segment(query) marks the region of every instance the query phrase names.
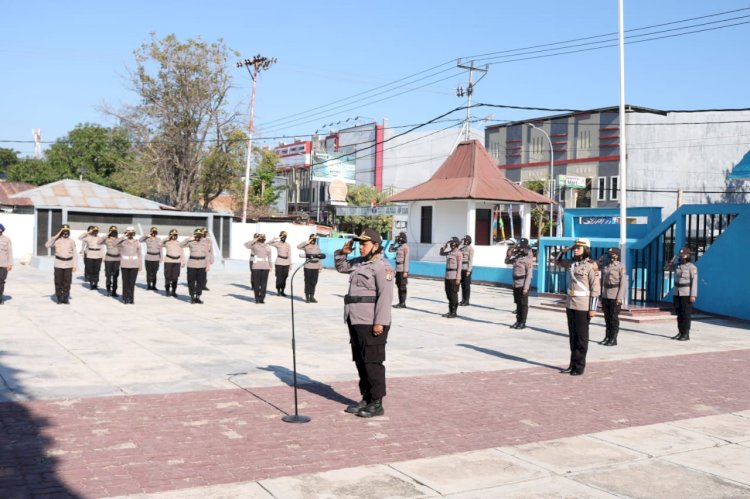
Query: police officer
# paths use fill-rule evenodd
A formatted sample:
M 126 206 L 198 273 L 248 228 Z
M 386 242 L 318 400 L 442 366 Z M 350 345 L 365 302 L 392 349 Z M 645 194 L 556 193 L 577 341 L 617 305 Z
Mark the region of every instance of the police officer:
M 246 247 L 250 248 L 249 264 L 251 289 L 255 290 L 253 269 L 254 257 L 255 256 L 252 249 L 248 244 L 249 243 L 245 243 Z M 253 234 L 253 240 L 257 239 L 259 235 L 257 232 Z
M 463 239 L 461 248 L 462 256 L 462 262 L 460 283 L 461 287 L 462 301 L 458 304 L 461 306 L 466 306 L 470 305 L 471 281 L 471 275 L 473 267 L 474 249 L 472 243 L 472 239 L 470 235 L 466 235 Z
M 118 280 L 121 260 L 120 255 L 120 249 L 117 244 L 118 238 L 118 228 L 113 224 L 109 229 L 107 235 L 99 238 L 98 244 L 104 244 L 106 248 L 104 260 L 105 270 L 106 285 L 108 296 L 117 297 Z
M 382 400 L 386 393 L 385 366 L 385 350 L 391 322 L 391 305 L 393 293 L 393 270 L 382 254 L 382 237 L 374 230 L 368 228 L 352 240 L 346 242 L 342 249 L 335 251 L 334 257 L 337 272 L 350 274 L 348 293 L 345 297 L 344 321 L 348 324 L 352 354 L 359 376 L 360 401 L 346 408 L 346 412 L 355 414 L 360 417 L 367 418 L 384 415 Z M 346 257 L 351 253 L 354 240 L 358 241 L 360 256 L 350 260 Z
M 388 251 L 396 253 L 395 259 L 396 263 L 396 286 L 398 290 L 398 304 L 392 306 L 395 308 L 406 308 L 407 289 L 409 266 L 409 254 L 410 250 L 407 241 L 407 236 L 405 232 L 400 232 L 395 240 L 395 244 L 390 247 Z
M 528 239 L 522 237 L 517 244 L 508 248 L 505 259 L 505 264 L 512 265 L 513 293 L 514 301 L 516 305 L 516 322 L 509 327 L 516 329 L 525 329 L 526 323 L 529 308 L 528 303 L 528 297 L 533 271 L 533 253 L 530 248 Z
M 595 316 L 600 292 L 600 282 L 597 275 L 598 269 L 595 262 L 590 260 L 591 246 L 589 239 L 585 238 L 578 238 L 573 245 L 562 250 L 557 256 L 555 262 L 558 266 L 569 269 L 568 278 L 568 286 L 566 310 L 569 335 L 569 343 L 571 353 L 569 367 L 561 371 L 575 376 L 584 374 L 589 337 L 589 321 Z M 564 254 L 572 249 L 573 259 L 563 259 Z
M 11 239 L 4 234 L 5 228 L 3 224 L 0 224 L 0 305 L 4 303 L 4 290 L 8 272 L 12 271 L 13 263 L 13 255 Z
M 443 317 L 450 318 L 457 318 L 458 296 L 458 291 L 461 275 L 463 253 L 459 250 L 460 240 L 454 236 L 440 249 L 440 256 L 446 256 L 445 281 L 445 290 L 449 305 L 449 312 L 443 315 Z
M 279 296 L 286 296 L 285 291 L 286 284 L 291 264 L 291 248 L 290 244 L 286 242 L 287 236 L 287 231 L 281 231 L 278 238 L 273 238 L 268 244 L 277 250 L 277 257 L 275 261 L 276 289 Z
M 187 268 L 187 277 L 189 290 L 191 298 L 191 304 L 204 304 L 200 298 L 205 285 L 206 273 L 210 269 L 211 261 L 211 255 L 208 251 L 206 246 L 202 241 L 204 234 L 200 228 L 196 228 L 192 237 L 186 239 L 180 243 L 181 248 L 188 247 L 189 253 Z
M 144 235 L 138 240 L 146 245 L 146 255 L 144 256 L 147 278 L 147 289 L 157 291 L 156 283 L 157 275 L 162 258 L 162 252 L 163 242 L 158 236 L 158 229 L 152 226 L 148 235 Z
M 77 262 L 76 245 L 74 241 L 70 239 L 70 228 L 68 224 L 64 224 L 59 231 L 44 244 L 48 248 L 54 247 L 55 260 L 54 265 L 54 275 L 55 291 L 58 304 L 69 304 L 70 290 L 72 279 L 72 273 L 76 272 L 77 268 Z
M 123 289 L 122 295 L 124 304 L 134 304 L 134 290 L 138 272 L 142 270 L 142 259 L 141 244 L 139 240 L 135 238 L 136 233 L 135 228 L 131 226 L 126 228 L 124 236 L 119 238 L 117 244 L 120 249 L 121 263 L 120 267 L 122 275 Z
M 271 251 L 270 247 L 266 242 L 266 235 L 260 232 L 254 239 L 245 243 L 245 247 L 250 248 L 253 266 L 251 271 L 255 301 L 258 304 L 263 304 L 265 298 L 268 278 L 271 267 Z
M 306 300 L 307 303 L 316 303 L 315 294 L 319 274 L 322 270 L 322 263 L 319 259 L 313 258 L 306 258 L 304 266 L 304 276 Z M 308 239 L 297 245 L 297 249 L 303 249 L 306 255 L 311 254 L 320 254 L 321 250 L 317 243 L 317 235 L 312 233 Z
M 625 267 L 620 260 L 620 248 L 609 248 L 607 252 L 607 262 L 604 255 L 599 258 L 598 265 L 601 270 L 601 295 L 602 309 L 605 320 L 605 338 L 599 343 L 605 346 L 616 346 L 619 329 L 619 316 L 624 298 L 628 288 L 628 279 Z
M 688 341 L 691 325 L 692 307 L 697 298 L 698 286 L 698 273 L 697 268 L 691 261 L 692 253 L 689 247 L 685 246 L 679 250 L 679 253 L 670 261 L 665 266 L 665 271 L 673 271 L 675 276 L 675 284 L 673 290 L 673 300 L 677 315 L 678 334 L 671 338 L 681 341 Z
M 102 259 L 104 255 L 105 248 L 99 242 L 99 228 L 96 226 L 89 226 L 86 233 L 80 235 L 79 238 L 82 242 L 81 252 L 84 257 L 84 273 L 86 282 L 90 283 L 90 289 L 95 291 L 98 287 L 98 283 L 100 274 Z
M 204 226 L 199 228 L 201 231 L 203 236 L 201 242 L 204 246 L 207 253 L 207 259 L 211 265 L 214 263 L 214 259 L 213 246 L 211 238 L 208 231 L 208 228 Z M 203 286 L 203 291 L 209 291 L 209 288 L 207 286 L 207 276 L 209 269 L 208 267 L 206 270 L 206 277 Z
M 185 267 L 185 258 L 184 251 L 177 239 L 179 234 L 175 228 L 169 231 L 169 237 L 161 242 L 165 250 L 164 273 L 166 296 L 177 297 L 176 291 L 181 267 Z

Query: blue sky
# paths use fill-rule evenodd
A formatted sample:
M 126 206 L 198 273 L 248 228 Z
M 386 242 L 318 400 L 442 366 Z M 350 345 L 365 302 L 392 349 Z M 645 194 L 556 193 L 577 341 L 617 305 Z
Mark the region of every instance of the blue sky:
M 451 2 L 440 0 L 362 2 L 334 0 L 323 2 L 192 1 L 62 1 L 3 2 L 0 53 L 5 70 L 0 80 L 0 147 L 10 147 L 30 156 L 34 144 L 12 141 L 31 141 L 31 128 L 41 128 L 44 142 L 56 140 L 84 121 L 111 126 L 113 121 L 99 110 L 104 103 L 116 107 L 136 101 L 122 77 L 133 64 L 133 50 L 149 39 L 149 33 L 214 41 L 220 37 L 246 58 L 258 53 L 278 59 L 278 63 L 258 79 L 257 137 L 305 136 L 333 122 L 360 116 L 379 120 L 387 118 L 391 126 L 421 123 L 466 103 L 455 95 L 457 85 L 466 86 L 467 74 L 454 69 L 457 58 L 585 38 L 617 31 L 617 0 L 597 0 L 514 2 L 500 1 Z M 630 104 L 663 109 L 750 108 L 748 49 L 750 45 L 750 23 L 626 46 L 626 99 Z M 493 62 L 487 75 L 475 88 L 474 102 L 535 107 L 585 109 L 617 105 L 619 100 L 617 47 L 504 63 L 476 58 L 480 63 Z M 625 0 L 625 30 L 740 9 L 749 10 L 651 29 L 664 30 L 724 20 L 719 23 L 689 28 L 693 30 L 750 22 L 750 1 Z M 245 70 L 230 66 L 236 87 L 231 104 L 247 115 L 251 79 Z M 514 120 L 549 114 L 543 111 L 475 109 L 473 115 L 498 120 Z M 375 97 L 374 89 L 412 75 L 430 69 L 424 80 Z M 330 104 L 360 93 L 360 98 Z M 589 43 L 602 39 L 589 39 L 575 43 Z

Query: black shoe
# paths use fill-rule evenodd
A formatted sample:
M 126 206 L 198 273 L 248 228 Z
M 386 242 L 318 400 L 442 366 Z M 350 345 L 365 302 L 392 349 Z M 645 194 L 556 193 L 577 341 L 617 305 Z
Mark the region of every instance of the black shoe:
M 449 313 L 442 314 L 442 317 L 446 317 L 446 318 L 450 316 L 451 314 L 451 312 L 447 312 Z
M 384 411 L 381 400 L 374 400 L 369 403 L 363 408 L 358 411 L 356 415 L 360 417 L 367 418 L 384 415 Z
M 460 306 L 465 306 L 466 304 L 466 302 L 465 301 L 461 301 L 457 304 Z
M 117 298 L 119 296 L 116 291 L 112 291 L 111 296 L 115 298 Z
M 287 296 L 284 291 L 285 290 L 280 290 L 279 292 L 279 296 L 285 297 Z
M 190 302 L 191 304 L 195 304 L 196 302 L 196 298 L 195 296 L 191 296 Z
M 458 317 L 456 313 L 454 312 L 455 313 L 451 313 L 446 316 L 448 318 L 456 318 Z
M 521 330 L 519 329 L 525 329 L 526 327 L 526 326 L 525 322 L 521 322 L 516 325 L 515 329 Z
M 511 324 L 510 328 L 515 329 L 519 326 L 520 322 L 516 321 L 518 322 L 515 322 L 512 326 Z
M 306 295 L 306 300 L 305 298 L 306 303 L 310 303 L 310 295 Z
M 199 295 L 196 295 L 195 298 L 195 303 L 199 304 L 203 304 L 204 302 L 201 300 Z
M 606 346 L 617 346 L 617 342 L 616 338 L 611 338 L 607 344 L 606 342 Z
M 678 334 L 672 337 L 670 338 L 674 340 L 678 340 L 682 337 L 682 333 L 678 333 Z
M 210 291 L 210 289 L 206 287 L 203 287 L 203 291 Z
M 391 308 L 395 308 L 397 309 L 401 308 L 405 308 L 405 306 L 403 306 L 400 304 L 396 304 Z
M 598 342 L 598 344 L 602 345 L 606 345 L 609 341 L 610 340 L 609 336 L 606 336 L 605 338 Z
M 310 303 L 317 303 L 319 302 L 315 299 L 314 295 L 310 295 Z
M 678 341 L 688 341 L 690 340 L 689 335 L 686 334 L 681 336 L 678 339 Z
M 570 372 L 571 377 L 572 376 L 578 376 L 583 375 L 583 371 L 578 370 L 574 370 Z
M 573 368 L 570 366 L 568 367 L 560 370 L 560 373 L 569 373 L 573 372 Z
M 368 403 L 366 400 L 363 399 L 358 402 L 354 404 L 348 406 L 345 410 L 345 412 L 352 414 L 357 414 L 358 412 L 366 407 Z

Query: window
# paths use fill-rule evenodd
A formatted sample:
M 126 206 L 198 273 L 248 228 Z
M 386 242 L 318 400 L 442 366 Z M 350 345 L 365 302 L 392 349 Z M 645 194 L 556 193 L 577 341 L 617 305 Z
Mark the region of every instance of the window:
M 420 233 L 420 243 L 432 243 L 432 206 L 421 206 Z
M 577 138 L 577 149 L 580 151 L 586 151 L 590 149 L 591 145 L 591 130 L 584 130 L 579 132 Z
M 610 200 L 619 200 L 619 176 L 611 176 L 610 179 Z
M 602 201 L 606 200 L 606 177 L 598 177 L 597 199 L 598 201 Z

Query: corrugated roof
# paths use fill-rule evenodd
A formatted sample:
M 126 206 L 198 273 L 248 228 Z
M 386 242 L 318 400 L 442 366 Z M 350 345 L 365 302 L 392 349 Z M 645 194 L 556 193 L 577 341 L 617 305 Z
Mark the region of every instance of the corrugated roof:
M 15 197 L 11 199 L 12 195 L 35 188 L 34 184 L 30 184 L 23 182 L 0 182 L 0 205 L 5 206 L 33 206 L 32 200 L 26 197 Z
M 29 198 L 34 206 L 47 206 L 77 208 L 92 208 L 108 210 L 156 211 L 167 210 L 175 210 L 175 208 L 153 201 L 135 196 L 91 182 L 66 179 L 48 184 L 23 192 L 23 196 Z M 11 200 L 18 195 L 11 195 Z
M 546 204 L 555 203 L 551 199 L 516 184 L 502 175 L 489 154 L 478 140 L 461 142 L 454 151 L 428 181 L 390 197 L 388 202 L 399 202 L 423 200 L 458 199 L 470 199 L 506 202 Z

